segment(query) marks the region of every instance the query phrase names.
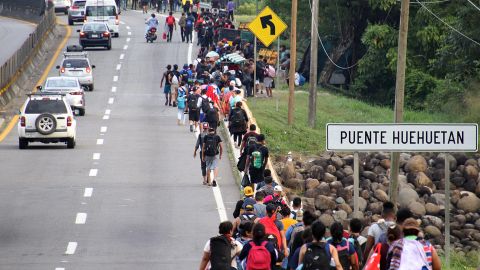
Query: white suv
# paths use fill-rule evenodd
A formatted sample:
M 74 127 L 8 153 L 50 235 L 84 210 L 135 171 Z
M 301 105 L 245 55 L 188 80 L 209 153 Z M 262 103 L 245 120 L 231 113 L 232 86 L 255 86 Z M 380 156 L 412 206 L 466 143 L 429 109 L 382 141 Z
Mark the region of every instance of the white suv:
M 61 65 L 55 67 L 59 70 L 59 76 L 72 77 L 77 77 L 81 85 L 87 87 L 89 91 L 94 91 L 94 85 L 93 70 L 95 67 L 95 65 L 91 65 L 90 61 L 89 61 L 87 52 L 65 52 Z
M 55 143 L 62 142 L 67 144 L 67 148 L 74 148 L 76 143 L 76 122 L 71 108 L 64 95 L 54 94 L 30 94 L 20 112 L 20 120 L 18 124 L 19 144 L 19 149 L 27 149 L 29 142 Z

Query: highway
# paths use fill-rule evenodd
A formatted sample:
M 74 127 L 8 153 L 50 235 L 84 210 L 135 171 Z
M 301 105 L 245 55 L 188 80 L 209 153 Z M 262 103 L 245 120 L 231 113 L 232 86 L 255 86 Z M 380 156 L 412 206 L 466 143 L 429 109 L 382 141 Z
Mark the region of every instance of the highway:
M 0 44 L 3 44 L 0 53 L 0 65 L 2 65 L 14 54 L 16 50 L 22 46 L 25 41 L 29 36 L 35 29 L 35 24 L 15 19 L 0 16 Z M 5 46 L 6 43 L 9 46 Z
M 200 162 L 192 156 L 196 139 L 186 126 L 176 126 L 177 109 L 164 106 L 163 90 L 159 89 L 159 82 L 167 64 L 185 64 L 188 60 L 188 44 L 181 43 L 179 29 L 172 43 L 158 40 L 148 45 L 143 37 L 145 15 L 134 11 L 125 11 L 121 17 L 120 37 L 113 39 L 112 50 L 95 49 L 89 50 L 89 59 L 95 66 L 95 91 L 86 93 L 86 116 L 77 118 L 77 147 L 71 150 L 60 144 L 56 145 L 32 144 L 28 150 L 19 150 L 16 128 L 0 144 L 0 270 L 72 269 L 81 270 L 109 269 L 113 270 L 194 269 L 198 267 L 206 240 L 216 234 L 221 217 L 230 217 L 239 194 L 226 153 L 220 163 L 219 188 L 210 188 L 202 185 Z M 73 28 L 67 44 L 77 44 L 79 24 Z M 50 75 L 56 75 L 58 70 L 52 69 Z M 198 48 L 192 47 L 193 56 Z M 60 56 L 54 66 L 60 63 Z M 66 22 L 64 15 L 60 20 Z

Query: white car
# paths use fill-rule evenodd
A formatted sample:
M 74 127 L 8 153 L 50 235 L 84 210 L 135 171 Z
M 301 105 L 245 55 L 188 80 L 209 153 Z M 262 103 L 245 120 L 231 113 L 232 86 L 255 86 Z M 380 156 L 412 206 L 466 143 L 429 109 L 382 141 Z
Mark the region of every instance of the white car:
M 68 13 L 68 11 L 71 5 L 71 4 L 70 0 L 53 0 L 53 1 L 55 12 L 63 12 L 66 16 Z
M 74 111 L 77 110 L 80 116 L 85 116 L 85 99 L 84 90 L 79 81 L 78 78 L 72 77 L 48 77 L 45 83 L 44 87 L 38 85 L 37 89 L 46 94 L 58 94 L 65 95 L 66 99 L 68 103 Z
M 84 22 L 85 14 L 85 8 L 86 0 L 73 0 L 72 4 L 68 11 L 68 21 L 69 25 L 74 25 L 75 22 Z
M 85 7 L 85 22 L 103 22 L 107 24 L 108 28 L 112 30 L 114 36 L 119 37 L 119 15 L 118 8 L 116 4 L 115 0 L 87 0 Z
M 19 145 L 19 149 L 27 149 L 29 142 L 56 143 L 61 142 L 66 143 L 68 149 L 74 148 L 76 143 L 76 121 L 72 111 L 64 95 L 42 94 L 31 94 L 22 107 L 20 112 L 18 125 Z
M 86 87 L 89 91 L 93 91 L 94 87 L 94 83 L 93 70 L 96 66 L 91 64 L 88 58 L 87 52 L 65 52 L 61 65 L 55 67 L 59 70 L 59 76 L 64 77 L 77 77 L 81 85 Z

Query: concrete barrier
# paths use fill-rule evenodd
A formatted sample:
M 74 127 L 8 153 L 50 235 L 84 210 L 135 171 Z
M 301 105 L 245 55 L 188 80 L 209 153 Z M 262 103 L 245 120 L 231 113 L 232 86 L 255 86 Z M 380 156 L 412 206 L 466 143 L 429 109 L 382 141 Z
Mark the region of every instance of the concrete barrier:
M 35 23 L 39 23 L 42 19 L 47 9 L 47 6 L 45 0 L 0 0 L 0 16 L 11 17 Z

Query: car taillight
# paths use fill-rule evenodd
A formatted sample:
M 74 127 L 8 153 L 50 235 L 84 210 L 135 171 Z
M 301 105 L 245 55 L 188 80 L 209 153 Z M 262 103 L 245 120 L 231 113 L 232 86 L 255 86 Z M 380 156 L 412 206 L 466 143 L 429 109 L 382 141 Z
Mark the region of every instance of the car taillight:
M 20 119 L 20 123 L 21 127 L 25 127 L 26 125 L 26 119 L 23 115 Z
M 72 124 L 72 118 L 73 117 L 69 116 L 67 118 L 67 126 L 71 126 Z
M 80 32 L 80 37 L 84 37 L 85 35 L 85 33 L 84 32 Z
M 60 70 L 61 73 L 65 73 L 65 68 L 62 67 Z
M 115 24 L 118 25 L 119 23 L 119 17 L 120 16 L 116 15 Z
M 86 67 L 86 72 L 88 73 L 92 72 L 91 71 L 90 67 Z
M 103 35 L 103 37 L 109 37 L 110 35 L 110 33 L 108 32 L 104 32 Z
M 83 93 L 79 91 L 77 92 L 70 92 L 70 95 L 82 95 Z

